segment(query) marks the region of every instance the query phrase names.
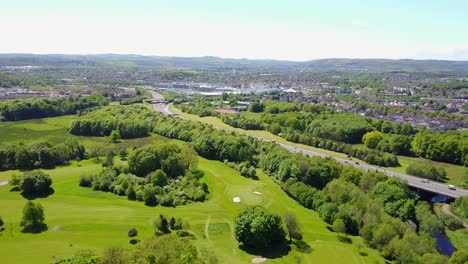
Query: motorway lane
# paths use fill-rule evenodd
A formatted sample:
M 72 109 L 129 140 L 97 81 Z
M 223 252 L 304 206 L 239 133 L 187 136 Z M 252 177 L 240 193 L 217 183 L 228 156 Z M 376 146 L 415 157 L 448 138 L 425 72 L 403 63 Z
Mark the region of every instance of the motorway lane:
M 441 194 L 455 198 L 462 196 L 468 196 L 468 190 L 464 189 L 458 187 L 454 190 L 449 189 L 447 184 L 431 181 L 425 180 L 425 179 L 409 175 L 395 172 L 391 171 L 375 166 L 360 163 L 341 158 L 333 157 L 324 154 L 301 148 L 296 147 L 292 145 L 281 143 L 279 143 L 282 147 L 292 152 L 298 153 L 299 152 L 309 156 L 318 156 L 324 158 L 330 157 L 334 159 L 340 163 L 344 165 L 350 165 L 355 167 L 364 171 L 377 171 L 385 174 L 391 177 L 397 177 L 407 182 L 409 186 L 415 187 L 421 189 L 436 193 Z

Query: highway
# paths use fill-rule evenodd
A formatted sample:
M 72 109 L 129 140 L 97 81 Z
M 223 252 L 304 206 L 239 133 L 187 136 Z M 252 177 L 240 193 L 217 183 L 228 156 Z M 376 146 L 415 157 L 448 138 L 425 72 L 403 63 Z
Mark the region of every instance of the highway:
M 468 190 L 464 189 L 458 187 L 454 190 L 449 189 L 447 184 L 442 183 L 428 180 L 421 178 L 405 174 L 393 172 L 380 167 L 364 164 L 357 162 L 341 158 L 333 157 L 320 153 L 309 150 L 303 148 L 299 148 L 289 144 L 277 143 L 284 148 L 292 152 L 297 153 L 301 153 L 308 156 L 318 156 L 324 158 L 330 157 L 334 159 L 338 162 L 346 166 L 353 166 L 364 171 L 377 171 L 385 174 L 391 177 L 397 177 L 405 181 L 410 186 L 420 189 L 444 195 L 455 198 L 462 196 L 468 196 Z
M 308 156 L 318 156 L 324 158 L 331 158 L 346 166 L 353 166 L 364 171 L 377 171 L 385 174 L 391 177 L 397 177 L 405 181 L 409 186 L 454 198 L 457 198 L 461 196 L 468 196 L 468 190 L 462 188 L 456 187 L 455 190 L 449 189 L 447 184 L 428 180 L 421 178 L 405 174 L 393 172 L 380 167 L 360 163 L 341 158 L 329 156 L 325 154 L 294 146 L 294 145 L 282 143 L 277 143 L 281 146 L 291 152 L 297 153 L 301 153 Z M 171 104 L 159 103 L 161 104 L 153 104 L 153 110 L 164 113 L 168 115 L 184 119 L 186 118 L 172 112 L 170 109 Z M 155 92 L 151 92 L 154 99 L 160 99 L 164 100 L 164 97 L 160 94 Z M 256 139 L 264 141 L 270 141 L 259 137 L 255 137 Z M 228 132 L 227 130 L 217 127 L 215 128 L 224 130 Z

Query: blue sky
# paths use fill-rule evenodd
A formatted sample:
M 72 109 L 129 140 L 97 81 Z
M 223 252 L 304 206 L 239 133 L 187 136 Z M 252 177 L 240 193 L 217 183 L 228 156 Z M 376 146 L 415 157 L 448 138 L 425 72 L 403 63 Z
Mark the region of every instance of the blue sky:
M 117 0 L 83 1 L 52 0 L 30 1 L 0 1 L 0 30 L 3 38 L 0 42 L 0 53 L 18 52 L 87 54 L 94 53 L 131 53 L 149 55 L 180 56 L 217 56 L 221 57 L 302 60 L 336 57 L 361 58 L 403 58 L 468 60 L 468 1 L 464 0 L 410 0 L 404 1 L 328 0 L 324 1 L 308 0 L 239 0 L 233 1 L 211 0 L 191 1 L 173 0 L 167 1 L 143 0 L 121 1 Z

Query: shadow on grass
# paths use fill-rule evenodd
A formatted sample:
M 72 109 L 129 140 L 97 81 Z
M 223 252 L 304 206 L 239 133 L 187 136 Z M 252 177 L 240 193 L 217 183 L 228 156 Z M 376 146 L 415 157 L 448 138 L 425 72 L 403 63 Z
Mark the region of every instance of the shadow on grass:
M 365 251 L 361 251 L 358 253 L 362 256 L 368 256 L 368 253 L 364 252 Z
M 47 224 L 43 224 L 33 227 L 31 227 L 23 228 L 22 233 L 28 233 L 37 234 L 48 230 L 48 228 Z
M 274 245 L 262 245 L 265 247 L 261 248 L 249 248 L 242 245 L 239 246 L 240 249 L 248 253 L 248 254 L 261 256 L 269 259 L 273 259 L 282 257 L 288 255 L 291 249 L 291 247 L 286 240 L 284 240 Z
M 352 244 L 352 242 L 351 238 L 348 237 L 343 235 L 337 235 L 339 241 L 343 243 Z
M 292 243 L 296 246 L 297 249 L 300 253 L 309 254 L 312 252 L 312 247 L 308 244 L 306 242 L 299 240 L 297 240 Z
M 47 192 L 39 194 L 25 194 L 23 191 L 21 194 L 24 198 L 30 200 L 34 200 L 38 198 L 45 198 L 55 193 L 55 192 L 53 188 L 50 188 Z

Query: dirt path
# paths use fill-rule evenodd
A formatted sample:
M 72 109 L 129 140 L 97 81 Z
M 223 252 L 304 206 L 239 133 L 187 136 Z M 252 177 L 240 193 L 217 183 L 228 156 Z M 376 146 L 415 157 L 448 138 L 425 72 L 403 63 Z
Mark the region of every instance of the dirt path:
M 468 223 L 466 223 L 459 217 L 452 213 L 450 209 L 450 205 L 448 204 L 443 204 L 442 208 L 442 212 L 446 214 L 454 217 L 458 219 L 463 222 L 463 226 L 467 229 L 468 229 Z

